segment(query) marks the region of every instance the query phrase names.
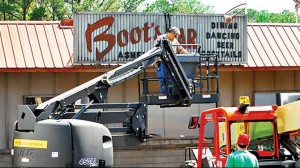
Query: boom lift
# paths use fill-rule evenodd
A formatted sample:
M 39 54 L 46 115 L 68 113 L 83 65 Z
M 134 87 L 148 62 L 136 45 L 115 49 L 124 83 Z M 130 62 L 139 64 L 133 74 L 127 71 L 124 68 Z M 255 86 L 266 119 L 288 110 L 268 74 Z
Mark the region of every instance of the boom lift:
M 180 62 L 188 79 L 188 83 L 186 83 L 190 88 L 191 93 L 192 97 L 192 103 L 217 103 L 219 100 L 219 88 L 218 61 L 217 54 L 201 53 L 201 46 L 198 44 L 182 44 L 185 46 L 198 46 L 196 53 L 188 54 L 178 54 L 177 58 Z M 142 95 L 140 92 L 140 101 L 145 102 L 149 105 L 159 105 L 162 107 L 166 107 L 175 106 L 177 105 L 172 105 L 172 102 L 176 102 L 179 98 L 177 94 L 170 94 L 163 96 L 157 95 L 148 88 L 153 81 L 157 81 L 159 77 L 154 78 L 147 76 L 146 69 L 144 71 L 144 78 L 140 80 L 139 85 L 143 86 L 142 87 Z M 199 74 L 196 73 L 196 68 L 200 69 L 199 70 Z M 167 86 L 168 88 L 168 82 L 165 82 Z
M 249 98 L 245 97 L 240 100 L 240 107 L 222 107 L 206 110 L 202 112 L 200 118 L 197 116 L 192 116 L 189 123 L 189 128 L 194 129 L 199 127 L 199 132 L 198 149 L 194 149 L 195 154 L 197 159 L 197 163 L 190 161 L 186 161 L 187 165 L 198 167 L 224 167 L 226 163 L 226 159 L 229 154 L 237 149 L 237 138 L 239 134 L 246 133 L 250 136 L 251 140 L 248 150 L 255 155 L 258 159 L 260 167 L 295 167 L 299 166 L 300 162 L 299 158 L 300 154 L 300 148 L 298 144 L 292 140 L 292 137 L 300 134 L 300 122 L 298 120 L 300 105 L 300 101 L 293 102 L 282 106 L 275 105 L 269 106 L 257 106 L 249 107 Z M 205 138 L 205 128 L 209 123 L 213 123 L 213 132 L 214 130 L 213 147 L 212 151 L 208 146 L 208 142 Z
M 147 67 L 152 65 L 158 56 L 166 66 L 167 71 L 176 91 L 176 98 L 169 101 L 164 102 L 165 107 L 183 107 L 190 106 L 193 100 L 193 84 L 189 82 L 169 42 L 163 40 L 160 44 L 133 61 L 128 63 L 91 80 L 38 105 L 18 105 L 18 121 L 16 121 L 14 128 L 12 155 L 12 162 L 14 167 L 76 167 L 80 166 L 89 167 L 93 166 L 106 167 L 113 166 L 113 146 L 111 133 L 123 133 L 137 137 L 142 141 L 148 137 L 147 132 L 147 104 L 142 102 L 134 103 L 104 103 L 106 99 L 109 87 L 112 87 L 140 73 Z M 89 97 L 89 103 L 84 105 L 74 105 L 74 102 L 85 97 Z M 108 128 L 103 125 L 110 123 L 121 123 L 123 127 L 114 127 Z M 110 108 L 114 109 L 118 108 L 124 110 L 114 111 L 105 111 Z

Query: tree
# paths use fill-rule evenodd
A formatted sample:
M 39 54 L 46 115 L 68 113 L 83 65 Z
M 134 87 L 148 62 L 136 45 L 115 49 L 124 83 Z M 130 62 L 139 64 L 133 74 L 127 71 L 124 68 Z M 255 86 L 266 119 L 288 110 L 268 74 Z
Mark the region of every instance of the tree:
M 74 5 L 74 11 L 76 12 L 81 11 L 100 12 L 134 12 L 138 11 L 138 7 L 141 3 L 145 1 L 146 0 L 85 0 L 81 2 L 75 2 Z
M 279 13 L 271 13 L 265 10 L 259 11 L 257 11 L 253 9 L 249 9 L 248 12 L 248 22 L 257 23 L 295 23 L 296 21 L 296 19 L 294 13 L 289 11 L 285 10 Z
M 0 2 L 0 8 L 1 14 L 0 16 L 2 20 L 7 20 L 11 12 L 12 10 L 13 12 L 13 7 L 10 5 L 9 5 L 7 1 L 3 0 Z
M 139 6 L 144 2 L 146 1 L 144 0 L 123 0 L 122 3 L 122 5 L 120 9 L 125 12 L 136 12 L 140 10 Z
M 2 2 L 0 2 L 0 12 L 2 15 L 1 19 L 2 18 L 4 20 L 27 20 L 27 17 L 28 13 L 33 6 L 35 0 L 2 0 Z
M 27 15 L 30 7 L 34 0 L 23 0 L 19 1 L 17 0 L 17 5 L 20 6 L 21 6 L 21 10 L 20 12 L 22 16 L 22 20 L 27 20 Z
M 29 20 L 44 20 L 44 19 L 46 16 L 46 10 L 43 6 L 39 6 L 41 7 L 34 8 L 30 14 L 29 15 Z
M 94 6 L 97 6 L 94 4 L 99 4 L 97 3 L 100 1 L 96 0 L 96 2 L 92 0 L 83 0 L 85 1 L 80 2 L 82 1 L 73 1 L 71 2 L 73 7 L 72 6 L 73 10 L 71 11 L 75 12 L 80 11 L 92 11 L 90 12 L 96 11 Z M 98 7 L 102 4 L 100 2 L 99 6 L 97 5 Z
M 209 6 L 203 5 L 200 0 L 169 0 L 171 1 L 165 0 L 156 0 L 155 2 L 150 4 L 151 3 L 146 4 L 146 9 L 145 7 L 144 12 L 161 12 L 178 13 L 193 13 L 197 14 L 202 13 L 212 13 L 212 11 L 213 7 Z
M 71 17 L 72 14 L 71 11 L 69 4 L 63 0 L 44 0 L 42 4 L 44 6 L 46 10 L 46 14 L 48 14 L 49 15 L 51 20 L 60 20 L 64 18 L 68 18 Z
M 151 3 L 147 3 L 146 0 L 0 0 L 0 20 L 60 20 L 63 18 L 72 18 L 73 13 L 81 11 L 96 12 L 158 12 L 181 13 L 191 13 L 195 14 L 204 13 L 213 13 L 213 6 L 202 5 L 201 0 L 156 0 Z M 295 23 L 296 19 L 294 13 L 286 10 L 279 13 L 271 13 L 265 10 L 261 11 L 257 11 L 253 9 L 248 9 L 248 22 L 284 23 Z M 238 11 L 234 10 L 233 13 Z

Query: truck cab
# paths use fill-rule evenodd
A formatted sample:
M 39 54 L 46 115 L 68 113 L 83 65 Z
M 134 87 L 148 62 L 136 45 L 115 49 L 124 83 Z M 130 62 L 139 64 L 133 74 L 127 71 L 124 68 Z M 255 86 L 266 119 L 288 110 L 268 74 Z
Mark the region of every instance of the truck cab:
M 297 124 L 289 118 L 295 118 L 296 110 L 300 105 L 300 101 L 282 106 L 273 105 L 271 106 L 259 106 L 249 107 L 249 103 L 243 103 L 238 107 L 222 107 L 206 110 L 201 113 L 200 119 L 196 116 L 191 117 L 189 128 L 195 128 L 199 127 L 198 149 L 195 154 L 197 159 L 197 167 L 225 167 L 227 156 L 231 153 L 237 150 L 237 139 L 240 134 L 245 133 L 249 135 L 251 139 L 248 149 L 251 153 L 257 157 L 260 167 L 295 167 L 298 161 L 299 150 L 299 146 L 291 140 L 291 136 L 298 132 L 300 128 L 298 122 Z M 208 141 L 205 136 L 208 129 L 204 128 L 209 124 L 213 125 L 213 133 L 212 146 L 208 145 Z M 288 113 L 288 115 L 282 115 Z

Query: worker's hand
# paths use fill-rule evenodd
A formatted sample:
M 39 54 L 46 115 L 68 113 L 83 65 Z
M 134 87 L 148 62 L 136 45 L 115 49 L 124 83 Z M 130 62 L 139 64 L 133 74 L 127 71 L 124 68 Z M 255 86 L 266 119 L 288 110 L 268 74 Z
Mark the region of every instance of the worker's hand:
M 160 59 L 162 58 L 156 58 L 156 61 L 153 63 L 155 67 L 158 67 L 162 60 Z
M 183 48 L 180 52 L 180 54 L 189 54 L 189 52 L 185 49 Z

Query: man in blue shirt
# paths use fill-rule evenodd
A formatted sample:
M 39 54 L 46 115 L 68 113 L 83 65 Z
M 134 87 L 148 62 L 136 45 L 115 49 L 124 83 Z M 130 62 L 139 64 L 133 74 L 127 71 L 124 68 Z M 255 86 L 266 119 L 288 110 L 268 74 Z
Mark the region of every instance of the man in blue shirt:
M 247 150 L 248 147 L 250 143 L 250 137 L 246 134 L 240 134 L 238 138 L 237 144 L 239 148 L 239 150 L 235 152 L 230 154 L 227 159 L 226 166 L 228 168 L 233 168 L 237 167 L 239 168 L 243 167 L 252 168 L 257 168 L 259 167 L 257 158 L 251 153 Z

